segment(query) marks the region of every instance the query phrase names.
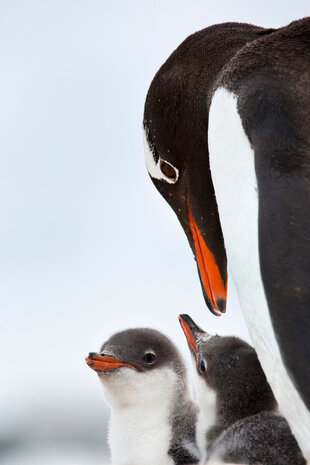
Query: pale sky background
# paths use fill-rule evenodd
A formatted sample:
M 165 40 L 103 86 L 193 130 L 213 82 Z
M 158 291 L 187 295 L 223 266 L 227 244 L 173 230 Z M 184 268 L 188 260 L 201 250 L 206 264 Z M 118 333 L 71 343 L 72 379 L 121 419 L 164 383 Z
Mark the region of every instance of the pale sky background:
M 1 315 L 0 338 L 1 366 L 0 399 L 0 463 L 8 465 L 51 464 L 89 465 L 102 463 L 106 437 L 106 418 L 108 413 L 97 377 L 85 364 L 84 355 L 98 348 L 112 333 L 128 327 L 147 326 L 159 329 L 172 338 L 187 357 L 187 347 L 177 319 L 178 313 L 188 313 L 206 330 L 220 334 L 233 334 L 248 339 L 235 291 L 230 281 L 227 315 L 218 319 L 208 311 L 203 299 L 195 263 L 184 233 L 173 212 L 154 188 L 145 169 L 141 130 L 144 100 L 149 85 L 155 73 L 170 54 L 189 34 L 215 23 L 230 21 L 248 22 L 265 27 L 278 27 L 310 14 L 310 0 L 211 1 L 193 0 L 0 0 L 0 309 Z M 9 447 L 14 440 L 20 449 Z

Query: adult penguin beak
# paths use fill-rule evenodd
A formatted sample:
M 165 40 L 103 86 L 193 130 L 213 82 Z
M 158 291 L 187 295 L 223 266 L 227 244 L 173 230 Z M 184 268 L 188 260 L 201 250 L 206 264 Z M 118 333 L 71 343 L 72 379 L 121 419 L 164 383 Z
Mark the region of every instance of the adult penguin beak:
M 188 208 L 188 218 L 191 237 L 198 268 L 201 284 L 206 302 L 211 312 L 218 316 L 226 312 L 227 284 L 227 271 L 225 281 L 223 281 L 216 259 L 210 249 L 207 245 L 199 228 L 193 217 L 189 207 Z

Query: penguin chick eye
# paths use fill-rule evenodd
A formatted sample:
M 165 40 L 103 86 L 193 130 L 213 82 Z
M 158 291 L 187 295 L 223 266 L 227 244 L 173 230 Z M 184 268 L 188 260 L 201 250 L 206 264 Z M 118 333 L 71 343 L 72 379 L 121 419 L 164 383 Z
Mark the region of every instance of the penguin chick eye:
M 178 177 L 178 171 L 169 163 L 161 159 L 160 160 L 160 169 L 161 171 L 164 175 L 167 178 L 173 183 L 175 183 L 177 181 Z
M 146 353 L 143 357 L 143 359 L 146 363 L 150 364 L 154 362 L 156 357 L 154 353 L 148 352 L 150 353 Z
M 200 363 L 200 372 L 202 373 L 206 372 L 207 368 L 207 363 L 205 359 L 202 359 Z

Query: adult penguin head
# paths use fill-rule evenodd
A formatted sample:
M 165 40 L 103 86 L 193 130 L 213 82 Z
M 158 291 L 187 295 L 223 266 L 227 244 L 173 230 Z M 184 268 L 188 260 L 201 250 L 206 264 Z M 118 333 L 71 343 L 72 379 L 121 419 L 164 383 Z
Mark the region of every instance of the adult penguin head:
M 197 36 L 201 35 L 202 31 L 188 38 L 170 57 L 153 79 L 146 98 L 144 117 L 144 144 L 147 168 L 153 183 L 175 212 L 186 234 L 196 260 L 204 296 L 209 309 L 217 316 L 225 312 L 227 289 L 227 263 L 222 232 L 209 165 L 208 146 L 208 90 L 214 76 L 203 66 L 198 66 L 199 61 L 204 62 L 201 46 L 201 40 L 205 40 L 204 35 L 197 42 Z
M 272 31 L 251 25 L 238 23 L 223 23 L 206 28 L 188 37 L 172 54 L 156 74 L 149 89 L 145 103 L 144 120 L 144 142 L 147 168 L 153 183 L 174 210 L 180 220 L 196 259 L 203 291 L 207 305 L 214 314 L 219 315 L 225 312 L 227 289 L 227 263 L 223 237 L 209 164 L 208 139 L 208 113 L 214 89 L 219 85 L 221 73 L 235 54 L 248 43 Z

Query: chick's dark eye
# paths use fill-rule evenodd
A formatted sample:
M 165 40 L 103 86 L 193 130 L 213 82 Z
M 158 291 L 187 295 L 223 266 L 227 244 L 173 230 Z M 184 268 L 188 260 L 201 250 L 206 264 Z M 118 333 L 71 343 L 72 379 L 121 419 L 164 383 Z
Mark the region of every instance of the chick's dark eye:
M 207 368 L 207 364 L 205 359 L 202 359 L 200 363 L 200 370 L 203 374 L 205 372 Z
M 146 353 L 143 358 L 143 360 L 147 362 L 148 363 L 153 363 L 156 357 L 155 354 L 150 352 L 151 353 Z
M 177 179 L 177 172 L 173 166 L 163 160 L 160 160 L 160 168 L 163 174 L 172 181 L 176 181 Z

